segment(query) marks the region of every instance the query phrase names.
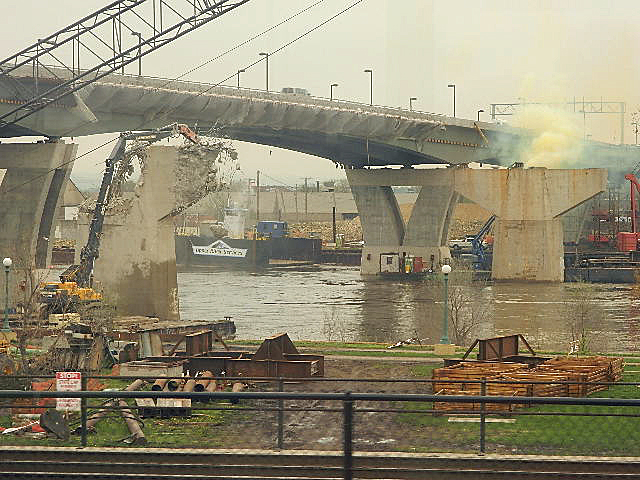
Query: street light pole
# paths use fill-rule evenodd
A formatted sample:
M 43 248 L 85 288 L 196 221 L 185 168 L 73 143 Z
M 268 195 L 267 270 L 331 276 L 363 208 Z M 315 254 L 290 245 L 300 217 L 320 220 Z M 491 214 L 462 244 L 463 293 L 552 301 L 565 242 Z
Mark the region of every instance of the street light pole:
M 237 71 L 237 87 L 239 90 L 240 86 L 240 73 L 246 72 L 245 71 L 245 69 L 241 69 Z
M 266 90 L 268 93 L 269 89 L 269 53 L 263 52 L 261 52 L 258 54 L 265 57 L 266 65 Z
M 439 344 L 451 344 L 448 335 L 448 274 L 452 271 L 451 266 L 447 265 L 443 265 L 441 269 L 443 274 L 444 286 L 444 292 L 443 315 L 443 329 L 442 337 Z
M 409 101 L 410 111 L 413 111 L 413 104 L 412 106 L 413 101 L 417 101 L 417 97 L 410 97 Z
M 456 85 L 454 84 L 449 84 L 448 86 L 449 88 L 453 88 L 453 117 L 456 117 Z
M 336 83 L 334 83 L 330 85 L 330 101 L 334 100 L 333 99 L 333 91 L 334 87 L 336 87 L 339 85 Z
M 138 76 L 141 76 L 141 64 L 142 60 L 141 49 L 142 38 L 141 33 L 137 32 L 131 32 L 131 35 L 139 37 L 138 38 L 138 44 L 139 42 L 138 49 L 138 57 L 139 55 L 138 62 Z
M 480 121 L 480 113 L 484 113 L 484 111 L 485 110 L 481 109 L 477 111 L 477 121 Z
M 372 79 L 372 69 L 365 69 L 364 72 L 370 74 L 370 105 L 373 105 L 373 97 L 372 84 L 373 86 Z
M 9 324 L 8 314 L 9 298 L 9 275 L 10 269 L 12 262 L 11 258 L 5 257 L 2 262 L 5 268 L 5 306 L 4 319 L 3 326 L 1 331 L 6 332 L 11 331 Z

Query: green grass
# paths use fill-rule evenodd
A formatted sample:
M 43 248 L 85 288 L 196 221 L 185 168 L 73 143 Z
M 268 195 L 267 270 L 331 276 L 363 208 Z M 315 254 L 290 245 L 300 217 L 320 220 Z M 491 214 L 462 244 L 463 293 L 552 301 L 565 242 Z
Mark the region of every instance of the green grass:
M 488 415 L 488 417 L 517 419 L 515 423 L 486 423 L 486 447 L 488 452 L 528 454 L 640 456 L 640 408 L 557 405 L 550 405 L 516 410 L 516 412 L 537 413 L 542 415 Z M 397 414 L 396 422 L 403 424 L 417 432 L 420 439 L 411 451 L 479 451 L 479 423 L 448 423 L 448 416 L 406 412 Z M 636 386 L 618 385 L 589 396 L 593 398 L 638 398 L 639 390 Z M 415 402 L 396 405 L 407 410 L 432 409 L 432 403 Z M 569 415 L 586 413 L 633 414 L 639 417 L 589 416 Z M 432 375 L 427 366 L 415 366 L 415 374 Z M 626 382 L 640 382 L 640 374 L 624 376 Z M 568 416 L 544 415 L 546 413 L 564 413 Z
M 432 353 L 410 351 L 388 350 L 370 351 L 348 350 L 337 350 L 333 351 L 319 350 L 307 350 L 306 353 L 313 353 L 331 355 L 338 355 L 359 357 L 387 357 L 391 358 L 395 357 L 414 358 L 418 357 L 423 358 L 431 358 L 438 359 L 444 357 L 441 355 L 436 355 Z M 455 358 L 459 355 L 453 355 L 451 356 L 446 356 L 446 358 Z
M 149 445 L 155 447 L 175 447 L 214 448 L 223 446 L 223 440 L 217 434 L 218 427 L 232 421 L 236 417 L 241 416 L 244 412 L 225 412 L 217 410 L 200 410 L 197 403 L 191 418 L 150 418 L 142 419 L 144 423 L 143 430 Z M 130 435 L 125 422 L 116 410 L 99 422 L 96 427 L 96 433 L 88 434 L 88 446 L 105 447 L 128 446 L 121 441 Z M 80 435 L 72 435 L 68 441 L 49 438 L 37 439 L 14 435 L 0 436 L 0 445 L 76 446 L 80 446 Z M 11 427 L 11 416 L 0 416 L 0 427 Z M 70 417 L 69 423 L 72 430 L 80 424 L 78 413 Z

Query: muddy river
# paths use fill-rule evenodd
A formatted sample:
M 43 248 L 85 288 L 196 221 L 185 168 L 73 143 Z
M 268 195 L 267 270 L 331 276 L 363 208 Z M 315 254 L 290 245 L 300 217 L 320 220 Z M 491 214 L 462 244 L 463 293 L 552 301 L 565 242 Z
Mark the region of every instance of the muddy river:
M 178 278 L 181 316 L 183 320 L 212 320 L 231 315 L 236 323 L 239 338 L 261 338 L 280 332 L 288 332 L 292 339 L 393 342 L 417 336 L 425 343 L 437 343 L 442 335 L 443 293 L 440 280 L 407 282 L 382 280 L 366 281 L 361 278 L 357 267 L 324 266 L 307 270 L 268 271 L 259 273 L 219 271 L 180 272 Z M 522 332 L 534 348 L 566 352 L 572 339 L 571 331 L 585 332 L 592 351 L 624 351 L 640 349 L 640 288 L 627 285 L 603 285 L 504 283 L 476 283 L 457 281 L 451 277 L 449 299 L 460 305 L 459 330 L 468 325 L 472 327 L 467 339 Z M 460 294 L 452 300 L 451 289 Z

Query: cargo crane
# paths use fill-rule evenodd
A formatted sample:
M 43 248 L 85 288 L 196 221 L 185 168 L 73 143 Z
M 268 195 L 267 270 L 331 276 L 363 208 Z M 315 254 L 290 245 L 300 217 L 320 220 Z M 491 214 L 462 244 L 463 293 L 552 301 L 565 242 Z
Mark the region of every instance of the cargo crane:
M 492 215 L 483 226 L 480 230 L 471 240 L 472 248 L 472 252 L 476 257 L 473 265 L 475 270 L 490 270 L 491 268 L 483 245 L 484 237 L 489 231 L 496 218 L 496 215 Z
M 126 148 L 126 142 L 130 140 L 145 141 L 151 143 L 176 135 L 181 135 L 189 141 L 195 144 L 200 144 L 197 134 L 187 126 L 182 124 L 173 124 L 156 130 L 122 133 L 107 160 L 105 169 L 89 228 L 87 243 L 81 250 L 79 264 L 72 265 L 59 276 L 59 282 L 48 282 L 43 285 L 40 295 L 40 316 L 45 318 L 52 313 L 76 312 L 80 305 L 96 306 L 102 300 L 102 296 L 92 288 L 94 264 L 99 255 L 100 242 L 103 228 L 105 214 L 112 196 L 114 173 L 119 162 L 124 160 Z
M 640 237 L 640 233 L 638 231 L 638 220 L 637 197 L 640 193 L 640 183 L 637 178 L 633 173 L 625 174 L 625 179 L 630 181 L 631 225 L 631 232 L 618 232 L 616 240 L 618 251 L 633 252 L 638 250 L 638 241 Z

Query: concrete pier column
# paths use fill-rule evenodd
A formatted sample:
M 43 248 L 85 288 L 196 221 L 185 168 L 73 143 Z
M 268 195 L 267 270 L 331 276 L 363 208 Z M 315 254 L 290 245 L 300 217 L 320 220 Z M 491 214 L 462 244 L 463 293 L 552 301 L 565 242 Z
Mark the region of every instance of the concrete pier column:
M 0 145 L 0 169 L 5 169 L 0 186 L 0 255 L 12 257 L 25 268 L 30 265 L 39 268 L 44 268 L 50 264 L 52 246 L 55 229 L 55 215 L 67 184 L 77 150 L 77 144 L 68 144 L 61 141 L 52 143 L 17 143 Z
M 452 185 L 429 185 L 420 187 L 420 192 L 413 208 L 412 213 L 407 225 L 405 237 L 405 245 L 426 247 L 431 246 L 446 246 L 450 222 L 459 196 L 454 190 Z
M 430 177 L 411 169 L 395 170 L 390 169 L 374 170 L 346 170 L 361 222 L 365 244 L 362 252 L 361 275 L 376 275 L 381 273 L 381 254 L 396 254 L 400 257 L 411 256 L 421 257 L 428 268 L 438 266 L 446 259 L 451 258 L 447 244 L 448 228 L 457 197 L 451 182 L 453 176 L 447 175 L 443 182 L 432 182 Z M 421 189 L 409 220 L 405 226 L 392 186 L 415 186 Z
M 352 185 L 351 188 L 354 200 L 358 209 L 364 237 L 368 246 L 399 245 L 403 243 L 405 232 L 404 222 L 394 193 L 391 186 L 368 186 Z
M 574 170 L 535 168 L 511 168 L 495 170 L 460 169 L 456 171 L 455 186 L 461 194 L 497 215 L 494 234 L 492 277 L 499 280 L 519 280 L 560 282 L 564 280 L 563 227 L 560 216 L 606 189 L 607 173 L 606 169 L 588 169 Z
M 126 214 L 109 215 L 105 222 L 99 257 L 95 263 L 94 276 L 96 289 L 101 290 L 107 302 L 115 306 L 119 315 L 157 316 L 160 320 L 179 320 L 174 229 L 172 217 L 161 220 L 175 208 L 175 194 L 174 185 L 177 148 L 169 146 L 153 146 L 148 149 L 148 156 L 142 182 L 137 185 L 131 205 Z M 88 232 L 88 219 L 86 215 L 79 229 L 81 246 L 86 243 Z

